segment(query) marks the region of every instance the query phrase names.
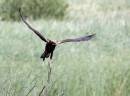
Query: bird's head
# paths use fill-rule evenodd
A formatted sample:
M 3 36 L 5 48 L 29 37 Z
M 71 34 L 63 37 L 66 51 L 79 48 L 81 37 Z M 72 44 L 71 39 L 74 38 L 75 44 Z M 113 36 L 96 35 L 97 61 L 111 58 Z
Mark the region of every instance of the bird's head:
M 50 40 L 47 42 L 53 45 L 57 45 L 55 41 L 54 40 Z

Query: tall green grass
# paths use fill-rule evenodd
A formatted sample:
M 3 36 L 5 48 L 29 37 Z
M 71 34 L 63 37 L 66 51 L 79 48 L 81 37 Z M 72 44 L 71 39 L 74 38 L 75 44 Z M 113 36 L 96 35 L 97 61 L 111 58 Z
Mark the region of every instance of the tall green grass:
M 44 20 L 34 21 L 30 21 L 33 26 L 44 34 L 47 38 L 61 40 L 65 38 L 72 37 L 80 36 L 85 34 L 89 34 L 96 33 L 96 37 L 94 39 L 87 42 L 79 43 L 68 43 L 58 46 L 57 47 L 54 53 L 54 56 L 52 64 L 52 80 L 50 86 L 49 92 L 49 96 L 129 96 L 130 92 L 130 53 L 130 20 L 129 11 L 123 10 L 115 10 L 110 12 L 98 11 L 99 10 L 89 12 L 88 16 L 86 13 L 81 13 L 81 11 L 86 12 L 84 9 L 78 9 L 79 11 L 73 7 L 70 11 L 69 15 L 67 19 L 62 21 L 50 20 L 46 21 Z M 47 74 L 47 60 L 44 62 L 39 58 L 42 53 L 44 49 L 45 44 L 22 23 L 20 22 L 0 22 L 0 96 L 25 96 L 32 87 L 36 84 L 36 86 L 29 95 L 32 96 L 37 96 L 40 91 L 41 91 L 42 87 L 46 82 Z M 64 95 L 61 94 L 64 93 Z

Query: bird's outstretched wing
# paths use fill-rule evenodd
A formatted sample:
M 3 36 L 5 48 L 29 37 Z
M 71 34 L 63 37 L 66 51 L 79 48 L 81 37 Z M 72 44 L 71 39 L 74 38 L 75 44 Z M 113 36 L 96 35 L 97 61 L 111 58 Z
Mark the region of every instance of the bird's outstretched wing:
M 46 42 L 48 42 L 46 38 L 42 35 L 40 35 L 42 34 L 33 28 L 32 27 L 25 19 L 22 15 L 21 8 L 19 8 L 19 14 L 22 20 L 28 27 L 30 29 L 42 40 Z
M 96 35 L 94 34 L 90 35 L 84 36 L 78 38 L 72 39 L 65 39 L 59 42 L 58 44 L 69 42 L 76 42 L 87 41 L 91 39 Z

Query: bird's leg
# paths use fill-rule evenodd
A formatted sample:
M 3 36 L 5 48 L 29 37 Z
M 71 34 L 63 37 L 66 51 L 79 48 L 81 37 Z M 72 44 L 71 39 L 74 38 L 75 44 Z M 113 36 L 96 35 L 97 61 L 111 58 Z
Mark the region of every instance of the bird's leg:
M 44 62 L 45 58 L 45 51 L 41 56 L 40 58 L 44 59 L 43 60 Z
M 51 52 L 50 57 L 50 61 L 51 61 L 53 56 L 53 52 Z

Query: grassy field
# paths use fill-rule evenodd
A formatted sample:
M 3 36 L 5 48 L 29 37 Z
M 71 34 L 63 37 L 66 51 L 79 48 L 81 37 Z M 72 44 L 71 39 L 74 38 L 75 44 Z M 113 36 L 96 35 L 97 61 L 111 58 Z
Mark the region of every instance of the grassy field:
M 78 43 L 70 43 L 61 45 L 57 47 L 55 52 L 52 64 L 52 75 L 50 87 L 49 92 L 49 96 L 130 96 L 130 8 L 129 10 L 130 5 L 129 0 L 124 1 L 122 0 L 113 1 L 113 0 L 96 0 L 69 0 L 70 6 L 68 9 L 68 14 L 65 20 L 61 21 L 51 20 L 47 20 L 30 21 L 31 24 L 43 34 L 51 39 L 63 40 L 64 38 L 81 36 L 85 34 L 89 34 L 96 33 L 96 38 L 88 42 Z M 47 74 L 47 60 L 44 62 L 39 58 L 44 50 L 44 43 L 34 34 L 21 22 L 0 22 L 0 96 L 25 96 L 34 85 L 35 87 L 28 96 L 38 96 L 39 93 L 43 86 L 46 82 Z

